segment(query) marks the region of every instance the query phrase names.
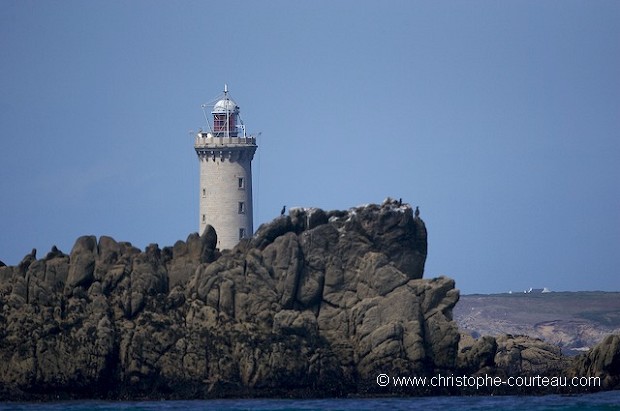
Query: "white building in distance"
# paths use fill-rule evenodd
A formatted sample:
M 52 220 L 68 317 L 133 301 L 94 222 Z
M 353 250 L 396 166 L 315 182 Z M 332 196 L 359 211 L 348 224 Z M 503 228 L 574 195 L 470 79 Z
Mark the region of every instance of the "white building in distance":
M 214 226 L 218 238 L 217 245 L 220 250 L 233 248 L 242 239 L 253 235 L 252 177 L 251 162 L 257 148 L 255 137 L 246 135 L 245 127 L 239 115 L 239 106 L 228 96 L 228 89 L 225 84 L 224 92 L 211 108 L 212 121 L 206 120 L 210 131 L 206 132 L 201 131 L 196 134 L 194 147 L 199 159 L 200 176 L 199 199 L 199 234 L 203 233 L 206 225 Z M 202 105 L 204 111 L 210 105 Z

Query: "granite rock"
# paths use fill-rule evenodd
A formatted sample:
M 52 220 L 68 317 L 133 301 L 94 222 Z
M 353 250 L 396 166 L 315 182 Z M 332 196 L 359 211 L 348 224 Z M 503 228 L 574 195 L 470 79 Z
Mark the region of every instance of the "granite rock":
M 0 266 L 0 400 L 26 400 L 72 398 L 203 398 L 256 395 L 289 396 L 337 396 L 351 394 L 383 394 L 395 391 L 376 385 L 376 375 L 431 375 L 441 372 L 492 370 L 497 376 L 517 372 L 534 373 L 564 368 L 562 355 L 544 343 L 519 337 L 496 337 L 462 342 L 451 312 L 460 298 L 453 280 L 446 277 L 423 279 L 427 247 L 426 226 L 407 204 L 388 199 L 383 203 L 330 212 L 312 208 L 297 208 L 259 228 L 255 236 L 222 253 L 215 249 L 217 235 L 212 227 L 163 249 L 153 243 L 144 250 L 108 237 L 80 236 L 68 256 L 56 248 L 39 260 L 34 250 L 17 266 Z M 580 370 L 607 375 L 610 382 L 617 377 L 617 342 L 612 341 L 583 361 Z M 401 393 L 417 393 L 409 388 Z

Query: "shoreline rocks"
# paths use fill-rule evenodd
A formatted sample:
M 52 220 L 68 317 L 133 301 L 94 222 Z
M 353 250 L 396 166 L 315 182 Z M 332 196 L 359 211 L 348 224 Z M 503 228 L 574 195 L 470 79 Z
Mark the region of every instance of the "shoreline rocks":
M 0 400 L 48 400 L 62 398 L 169 399 L 262 396 L 304 396 L 384 395 L 393 392 L 376 384 L 377 374 L 430 376 L 441 373 L 492 371 L 496 373 L 535 372 L 565 370 L 564 358 L 544 343 L 520 338 L 489 337 L 466 343 L 451 316 L 460 296 L 453 280 L 446 277 L 423 279 L 427 247 L 426 227 L 409 205 L 388 199 L 381 205 L 369 205 L 339 212 L 297 208 L 258 229 L 254 237 L 243 241 L 231 250 L 215 250 L 216 234 L 211 228 L 162 249 L 154 243 L 143 251 L 108 237 L 81 236 L 68 255 L 55 248 L 41 260 L 33 250 L 17 267 L 0 266 Z M 608 384 L 617 383 L 618 344 L 613 339 L 574 367 L 578 375 L 605 373 Z M 400 390 L 407 395 L 446 392 L 434 390 Z

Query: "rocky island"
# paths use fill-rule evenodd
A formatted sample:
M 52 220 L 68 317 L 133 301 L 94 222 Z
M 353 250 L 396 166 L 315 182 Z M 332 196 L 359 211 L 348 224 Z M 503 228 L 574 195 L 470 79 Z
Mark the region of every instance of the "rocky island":
M 424 223 L 407 204 L 388 199 L 380 205 L 368 205 L 343 211 L 298 208 L 260 227 L 251 239 L 243 240 L 231 250 L 215 250 L 217 234 L 211 227 L 161 250 L 155 243 L 143 250 L 108 237 L 85 236 L 78 239 L 68 255 L 55 247 L 41 259 L 34 250 L 17 266 L 0 266 L 0 400 L 46 400 L 64 398 L 165 399 L 261 396 L 308 396 L 456 394 L 473 392 L 460 388 L 379 386 L 377 375 L 427 376 L 462 373 L 469 375 L 569 375 L 602 377 L 603 389 L 618 388 L 620 381 L 620 337 L 614 334 L 585 354 L 572 358 L 564 357 L 558 347 L 526 336 L 472 337 L 460 333 L 451 313 L 460 298 L 453 280 L 446 277 L 423 279 L 428 234 Z

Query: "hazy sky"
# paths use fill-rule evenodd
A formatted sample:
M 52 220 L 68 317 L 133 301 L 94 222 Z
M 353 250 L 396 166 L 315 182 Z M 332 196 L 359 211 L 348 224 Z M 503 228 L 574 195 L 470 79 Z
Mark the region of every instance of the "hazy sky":
M 345 209 L 367 203 L 379 203 L 389 195 L 419 207 L 429 233 L 429 251 L 425 276 L 450 275 L 463 293 L 519 291 L 531 287 L 548 287 L 553 290 L 620 290 L 620 1 L 614 1 L 206 1 L 0 1 L 0 260 L 13 266 L 35 246 L 42 258 L 54 244 L 68 254 L 78 235 L 107 235 L 143 248 L 150 243 L 166 246 L 198 229 L 198 161 L 189 132 L 205 126 L 201 105 L 218 95 L 226 82 L 250 132 L 261 132 L 254 161 L 255 227 L 278 216 L 282 205 Z

